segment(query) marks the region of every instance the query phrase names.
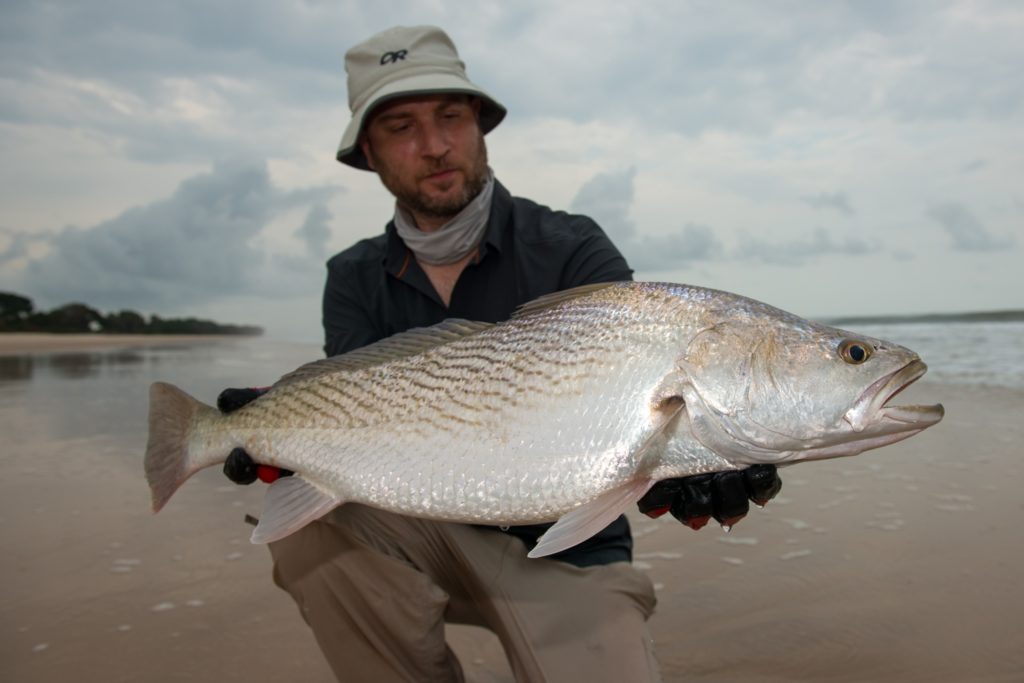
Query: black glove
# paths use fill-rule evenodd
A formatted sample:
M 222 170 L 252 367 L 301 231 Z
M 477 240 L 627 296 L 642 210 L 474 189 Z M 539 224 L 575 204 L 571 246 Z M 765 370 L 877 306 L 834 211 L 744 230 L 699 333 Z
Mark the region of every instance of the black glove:
M 257 465 L 243 448 L 237 447 L 231 451 L 224 463 L 223 472 L 232 482 L 242 485 L 248 485 L 259 479 L 267 483 L 271 483 L 279 477 L 292 475 L 292 471 L 267 465 Z M 229 388 L 222 391 L 217 399 L 217 407 L 221 412 L 226 414 L 237 410 L 267 392 L 270 388 Z
M 722 525 L 731 527 L 748 513 L 750 500 L 759 505 L 764 505 L 780 491 L 782 484 L 774 465 L 755 465 L 745 469 L 664 480 L 657 483 L 638 501 L 638 507 L 642 513 L 655 518 L 669 512 L 682 523 L 696 530 L 702 528 L 712 516 Z
M 228 388 L 224 390 L 218 395 L 216 403 L 219 410 L 225 414 L 233 412 L 261 396 L 269 390 L 269 387 L 261 388 Z

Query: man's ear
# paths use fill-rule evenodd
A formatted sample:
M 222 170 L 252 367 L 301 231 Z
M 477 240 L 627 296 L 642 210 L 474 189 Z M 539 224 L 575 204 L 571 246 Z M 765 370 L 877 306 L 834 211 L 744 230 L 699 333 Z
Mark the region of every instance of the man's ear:
M 369 142 L 365 133 L 361 135 L 358 143 L 369 168 L 373 171 L 377 171 L 372 159 Z

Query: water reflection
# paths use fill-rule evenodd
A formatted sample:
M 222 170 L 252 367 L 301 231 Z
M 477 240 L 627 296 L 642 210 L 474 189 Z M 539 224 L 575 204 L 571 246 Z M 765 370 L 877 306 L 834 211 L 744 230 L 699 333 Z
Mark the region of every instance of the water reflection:
M 0 356 L 0 381 L 7 380 L 27 380 L 32 378 L 34 360 L 32 356 Z
M 81 379 L 96 374 L 96 366 L 100 363 L 101 355 L 88 353 L 72 353 L 66 354 L 53 355 L 46 358 L 46 365 L 53 369 L 55 374 L 65 379 Z
M 34 374 L 41 372 L 65 379 L 81 379 L 94 377 L 104 370 L 129 367 L 145 363 L 156 358 L 136 349 L 120 349 L 108 351 L 98 351 L 68 352 L 48 354 L 12 356 L 0 356 L 0 381 L 24 381 L 31 380 Z
M 23 443 L 69 441 L 68 450 L 73 453 L 79 446 L 79 440 L 114 435 L 128 436 L 144 445 L 147 419 L 149 385 L 155 380 L 174 383 L 203 401 L 212 405 L 221 389 L 230 386 L 266 386 L 301 364 L 320 357 L 319 345 L 313 344 L 292 344 L 259 339 L 247 339 L 129 349 L 92 350 L 70 353 L 0 356 L 0 434 Z M 128 456 L 135 467 L 138 453 L 133 451 Z

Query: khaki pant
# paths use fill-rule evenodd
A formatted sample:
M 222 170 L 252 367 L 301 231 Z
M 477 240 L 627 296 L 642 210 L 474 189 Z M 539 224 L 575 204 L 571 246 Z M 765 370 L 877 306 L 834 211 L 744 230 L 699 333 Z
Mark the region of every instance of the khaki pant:
M 491 530 L 405 517 L 348 503 L 286 538 L 271 544 L 275 582 L 294 598 L 339 681 L 405 681 L 417 683 L 463 681 L 462 667 L 445 642 L 444 622 L 472 624 L 487 627 L 499 637 L 517 681 L 555 683 L 581 681 L 589 683 L 660 681 L 645 620 L 652 614 L 656 600 L 650 580 L 626 562 L 581 569 L 555 560 L 526 558 L 525 546 L 517 538 Z

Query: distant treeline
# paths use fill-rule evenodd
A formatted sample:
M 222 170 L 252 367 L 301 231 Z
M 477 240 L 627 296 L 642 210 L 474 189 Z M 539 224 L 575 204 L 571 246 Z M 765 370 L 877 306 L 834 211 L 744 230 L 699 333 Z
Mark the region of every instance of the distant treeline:
M 1019 322 L 1024 321 L 1024 310 L 1004 310 L 961 313 L 935 314 L 901 315 L 871 316 L 847 317 L 832 319 L 829 324 L 840 326 L 844 325 L 902 323 L 971 322 Z
M 135 311 L 123 310 L 106 315 L 82 303 L 69 303 L 49 311 L 36 311 L 31 299 L 14 293 L 0 292 L 0 332 L 94 333 L 135 334 L 208 334 L 258 336 L 264 332 L 261 327 L 225 324 L 194 318 L 164 318 L 154 315 L 147 318 Z

